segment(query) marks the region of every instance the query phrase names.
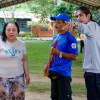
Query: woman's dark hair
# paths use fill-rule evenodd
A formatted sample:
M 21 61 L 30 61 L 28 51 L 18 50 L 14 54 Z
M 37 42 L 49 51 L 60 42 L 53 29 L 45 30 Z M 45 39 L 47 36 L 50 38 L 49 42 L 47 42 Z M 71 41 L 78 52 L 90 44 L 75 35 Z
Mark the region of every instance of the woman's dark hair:
M 5 33 L 6 28 L 8 24 L 12 23 L 13 24 L 17 27 L 18 35 L 20 31 L 19 28 L 19 27 L 17 23 L 13 21 L 9 21 L 5 23 L 4 24 L 4 25 L 2 33 L 2 41 L 5 41 L 6 42 L 7 37 Z

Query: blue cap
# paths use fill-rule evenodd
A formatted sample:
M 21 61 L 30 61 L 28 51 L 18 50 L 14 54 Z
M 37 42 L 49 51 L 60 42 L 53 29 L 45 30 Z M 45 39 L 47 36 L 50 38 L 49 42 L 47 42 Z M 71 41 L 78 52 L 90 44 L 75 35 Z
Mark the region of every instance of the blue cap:
M 60 13 L 59 15 L 55 17 L 51 17 L 50 19 L 55 21 L 57 19 L 65 21 L 70 22 L 70 19 L 68 15 L 64 13 Z

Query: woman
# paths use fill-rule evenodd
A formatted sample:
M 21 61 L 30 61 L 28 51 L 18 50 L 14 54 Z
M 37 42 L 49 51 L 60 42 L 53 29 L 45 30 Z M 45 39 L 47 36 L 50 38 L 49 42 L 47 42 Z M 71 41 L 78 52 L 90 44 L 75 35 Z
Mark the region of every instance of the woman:
M 30 82 L 30 80 L 28 68 L 28 63 L 26 55 L 26 50 L 25 43 L 21 40 L 17 38 L 17 36 L 19 33 L 19 27 L 17 23 L 13 21 L 10 21 L 6 23 L 5 22 L 2 34 L 2 39 L 0 41 L 0 100 L 23 100 L 25 99 L 25 95 L 24 86 L 25 88 L 24 81 L 24 75 L 25 73 L 26 84 L 27 86 Z

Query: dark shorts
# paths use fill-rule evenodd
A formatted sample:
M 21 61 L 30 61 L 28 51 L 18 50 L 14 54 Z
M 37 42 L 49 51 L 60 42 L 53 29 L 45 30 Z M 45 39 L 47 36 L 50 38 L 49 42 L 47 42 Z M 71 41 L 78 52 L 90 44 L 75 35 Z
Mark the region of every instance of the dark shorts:
M 69 77 L 63 76 L 58 73 L 59 78 L 55 79 L 52 79 L 51 77 L 51 96 L 52 100 L 73 100 L 71 98 L 71 94 L 72 94 L 70 82 L 71 82 L 71 77 Z M 57 75 L 57 72 L 56 73 Z

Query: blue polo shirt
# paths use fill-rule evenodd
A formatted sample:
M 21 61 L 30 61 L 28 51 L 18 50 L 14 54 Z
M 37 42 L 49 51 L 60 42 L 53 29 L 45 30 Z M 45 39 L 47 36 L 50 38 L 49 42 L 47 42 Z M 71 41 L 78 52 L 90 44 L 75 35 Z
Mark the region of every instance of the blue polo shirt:
M 54 61 L 54 57 L 53 55 L 53 59 L 49 69 L 49 71 L 55 71 L 61 74 L 61 75 L 71 77 L 71 72 L 72 60 L 68 60 L 68 59 L 61 57 L 63 58 L 59 58 L 59 55 L 55 55 L 55 63 Z M 72 53 L 78 56 L 78 51 L 77 42 L 74 36 L 72 35 L 69 36 L 59 41 L 57 45 L 57 49 L 62 52 L 67 53 Z M 58 40 L 68 35 L 69 34 L 71 33 L 67 32 L 64 34 L 62 34 L 58 33 L 54 38 L 52 44 L 52 48 L 56 40 Z

